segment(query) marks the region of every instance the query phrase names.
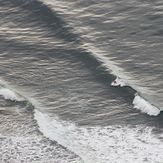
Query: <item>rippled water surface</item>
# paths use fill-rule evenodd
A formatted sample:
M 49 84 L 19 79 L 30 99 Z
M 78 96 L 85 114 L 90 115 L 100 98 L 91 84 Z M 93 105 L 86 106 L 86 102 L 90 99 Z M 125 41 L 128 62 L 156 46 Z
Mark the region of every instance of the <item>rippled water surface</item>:
M 163 4 L 161 0 L 153 1 L 128 0 L 122 1 L 103 0 L 101 1 L 71 0 L 67 1 L 51 0 L 31 0 L 27 1 L 21 0 L 0 0 L 0 121 L 0 142 L 1 146 L 0 155 L 0 159 L 2 163 L 8 162 L 36 162 L 49 163 L 53 162 L 70 163 L 125 163 L 161 163 L 163 160 L 162 154 L 163 150 L 162 133 L 163 119 L 162 111 L 163 107 L 163 56 L 162 35 Z M 117 78 L 125 85 L 122 87 L 111 87 L 111 82 Z

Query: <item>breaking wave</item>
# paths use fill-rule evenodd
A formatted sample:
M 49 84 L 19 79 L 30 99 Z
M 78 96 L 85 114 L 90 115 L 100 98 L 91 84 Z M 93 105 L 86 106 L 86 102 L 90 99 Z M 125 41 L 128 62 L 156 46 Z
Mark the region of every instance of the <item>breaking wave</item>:
M 51 118 L 47 115 L 35 109 L 35 118 L 38 122 L 40 131 L 47 137 L 58 142 L 60 144 L 64 146 L 74 152 L 81 157 L 84 163 L 96 163 L 94 162 L 102 163 L 111 162 L 126 163 L 137 162 L 142 163 L 149 162 L 147 163 L 159 162 L 163 159 L 162 152 L 162 146 L 160 140 L 154 137 L 152 133 L 152 129 L 147 127 L 139 126 L 135 128 L 117 126 L 101 127 L 83 127 L 75 126 L 74 124 L 62 121 L 57 118 Z
M 1 79 L 0 80 L 0 96 L 4 96 L 2 97 L 6 100 L 16 101 L 20 102 L 21 101 L 25 101 L 25 98 L 18 93 L 12 88 L 4 81 Z
M 156 107 L 155 106 L 151 104 L 146 100 L 137 93 L 139 92 L 135 93 L 135 98 L 134 96 L 133 102 L 134 108 L 138 109 L 145 113 L 146 113 L 151 116 L 157 116 L 160 112 L 161 110 Z M 118 86 L 122 87 L 129 86 L 129 84 L 124 81 L 124 80 L 117 77 L 111 84 L 111 86 L 116 87 L 120 87 Z M 132 89 L 134 89 L 131 86 L 129 87 Z
M 65 147 L 79 156 L 83 160 L 79 160 L 79 163 L 93 163 L 97 162 L 99 163 L 114 162 L 116 159 L 116 162 L 127 163 L 136 162 L 143 163 L 147 162 L 151 163 L 155 162 L 159 162 L 163 160 L 161 140 L 156 138 L 152 133 L 153 129 L 149 127 L 143 126 L 137 126 L 131 129 L 129 125 L 125 127 L 117 125 L 113 126 L 101 127 L 81 127 L 69 122 L 63 121 L 56 117 L 51 117 L 45 112 L 43 112 L 42 106 L 38 102 L 6 88 L 1 88 L 1 94 L 5 99 L 14 100 L 12 101 L 18 100 L 18 103 L 22 99 L 30 103 L 33 108 L 34 106 L 34 118 L 37 122 L 39 129 L 43 134 L 46 137 L 53 141 L 57 141 L 61 145 Z M 140 101 L 145 104 L 145 102 L 141 100 L 139 96 L 136 96 L 135 102 L 136 104 L 136 100 Z
M 21 101 L 24 99 L 22 97 L 18 97 L 20 96 L 11 90 L 7 88 L 0 88 L 0 96 L 3 96 L 5 98 L 3 99 L 14 101 Z
M 22 0 L 16 0 L 12 3 L 18 5 L 27 10 L 29 10 L 38 16 L 38 19 L 40 19 L 46 23 L 52 32 L 51 34 L 62 39 L 67 42 L 71 42 L 75 44 L 76 50 L 71 51 L 71 53 L 85 62 L 89 61 L 88 65 L 93 62 L 96 71 L 102 71 L 101 74 L 107 75 L 108 83 L 111 83 L 114 79 L 117 80 L 117 85 L 114 86 L 120 86 L 127 90 L 128 88 L 133 91 L 132 92 L 133 102 L 134 108 L 138 109 L 145 113 L 149 115 L 156 116 L 160 113 L 161 109 L 157 108 L 157 107 L 150 103 L 150 101 L 145 100 L 146 98 L 141 95 L 143 92 L 139 91 L 142 89 L 140 89 L 130 82 L 130 77 L 126 75 L 126 73 L 112 61 L 107 58 L 109 57 L 105 57 L 99 49 L 97 49 L 91 45 L 86 45 L 80 40 L 80 36 L 74 32 L 75 30 L 66 23 L 62 18 L 62 17 L 57 14 L 57 12 L 44 2 L 37 0 L 31 0 L 27 2 L 26 2 Z M 19 98 L 15 96 L 15 94 L 8 90 L 3 89 L 2 91 L 1 89 L 1 94 L 3 94 L 5 98 L 9 98 L 13 100 Z M 103 67 L 103 71 L 102 69 L 98 69 L 99 67 Z M 135 95 L 135 93 L 137 93 L 140 95 Z
M 160 112 L 160 110 L 156 107 L 151 104 L 140 96 L 139 95 L 135 95 L 135 97 L 133 101 L 134 108 L 141 110 L 143 112 L 148 114 L 149 115 L 157 116 Z

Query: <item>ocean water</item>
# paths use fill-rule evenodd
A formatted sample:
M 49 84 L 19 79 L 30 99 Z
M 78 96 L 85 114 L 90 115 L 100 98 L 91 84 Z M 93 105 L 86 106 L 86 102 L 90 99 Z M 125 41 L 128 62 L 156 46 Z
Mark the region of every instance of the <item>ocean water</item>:
M 0 129 L 0 162 L 3 163 L 77 163 L 163 163 L 163 157 L 163 81 L 163 2 L 160 0 L 151 1 L 151 0 L 103 0 L 100 1 L 94 0 L 0 0 Z

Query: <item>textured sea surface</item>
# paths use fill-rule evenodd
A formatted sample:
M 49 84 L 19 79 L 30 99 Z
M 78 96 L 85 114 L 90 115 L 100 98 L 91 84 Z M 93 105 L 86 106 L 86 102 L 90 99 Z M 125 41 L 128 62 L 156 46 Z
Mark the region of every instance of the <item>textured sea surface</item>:
M 163 163 L 163 107 L 163 2 L 160 0 L 83 0 L 0 0 L 0 163 L 49 163 Z

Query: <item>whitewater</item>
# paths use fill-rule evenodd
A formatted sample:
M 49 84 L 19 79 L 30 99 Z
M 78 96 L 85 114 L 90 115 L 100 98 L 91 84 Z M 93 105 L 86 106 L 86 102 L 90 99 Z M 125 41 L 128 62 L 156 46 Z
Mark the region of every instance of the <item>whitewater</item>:
M 105 51 L 101 48 L 96 48 L 92 43 L 88 42 L 87 43 L 83 42 L 82 41 L 82 45 L 79 46 L 83 48 L 87 51 L 88 51 L 91 56 L 95 57 L 100 64 L 100 67 L 104 67 L 105 71 L 106 71 L 112 75 L 114 76 L 114 81 L 117 81 L 117 85 L 115 86 L 122 86 L 120 87 L 128 86 L 132 88 L 136 93 L 141 94 L 141 96 L 135 96 L 134 101 L 133 99 L 134 108 L 136 108 L 148 114 L 153 116 L 157 116 L 162 110 L 162 105 L 159 106 L 156 101 L 153 101 L 153 98 L 150 98 L 149 99 L 149 94 L 154 94 L 154 91 L 149 88 L 145 86 L 141 86 L 137 80 L 132 77 L 132 74 L 128 73 L 130 72 L 125 72 L 125 70 L 121 67 L 116 65 L 118 64 L 112 61 L 112 56 L 108 61 L 108 57 Z M 59 1 L 47 1 L 42 3 L 50 6 L 49 7 L 57 6 L 58 7 L 53 10 L 60 12 L 61 15 L 65 15 L 65 13 L 69 13 L 70 12 L 72 16 L 73 15 L 80 13 L 82 11 L 75 10 L 73 11 L 71 7 L 71 3 L 70 2 L 70 6 L 64 2 L 60 3 Z M 77 32 L 80 33 L 82 32 L 82 26 L 79 27 L 81 28 L 77 28 Z M 70 21 L 70 26 L 75 25 L 76 25 L 74 22 Z M 83 35 L 85 36 L 81 36 L 84 41 L 85 37 L 90 37 Z M 61 6 L 65 4 L 66 8 L 62 8 Z M 101 16 L 102 15 L 98 16 L 96 16 L 100 18 Z M 85 10 L 85 9 L 86 8 L 82 9 Z M 73 18 L 71 17 L 70 17 L 71 19 Z M 129 58 L 125 59 L 128 60 L 128 59 Z M 156 102 L 155 103 L 155 104 L 152 103 Z M 156 104 L 157 106 L 157 107 L 155 106 Z M 66 18 L 69 20 L 67 17 Z M 112 81 L 111 84 L 112 86 Z
M 28 98 L 16 93 L 11 90 L 7 88 L 0 88 L 1 95 L 7 100 L 16 101 L 26 100 L 28 104 L 30 103 L 35 107 L 34 114 L 34 119 L 36 119 L 37 123 L 42 134 L 48 138 L 57 142 L 78 155 L 82 159 L 77 162 L 91 163 L 96 162 L 100 163 L 113 162 L 134 162 L 132 163 L 141 162 L 139 163 L 150 162 L 152 163 L 156 161 L 160 163 L 162 159 L 163 161 L 162 152 L 163 150 L 162 141 L 156 138 L 153 133 L 154 128 L 147 127 L 143 126 L 136 126 L 132 129 L 129 125 L 124 127 L 117 125 L 118 126 L 100 127 L 79 127 L 74 124 L 69 122 L 63 121 L 56 117 L 50 118 L 46 113 L 39 111 L 43 108 L 36 108 L 41 106 L 36 101 L 31 99 L 28 102 Z M 162 139 L 163 135 L 162 134 L 158 136 Z M 109 150 L 109 155 L 107 154 Z
M 68 1 L 64 0 L 32 0 L 28 1 L 20 0 L 2 0 L 0 3 L 0 20 L 1 24 L 0 31 L 0 93 L 0 163 L 11 162 L 70 163 L 163 163 L 163 115 L 162 111 L 163 83 L 162 28 L 163 4 L 161 0 L 151 1 L 128 0 L 124 1 L 90 1 L 82 0 L 76 1 L 72 0 Z

